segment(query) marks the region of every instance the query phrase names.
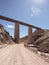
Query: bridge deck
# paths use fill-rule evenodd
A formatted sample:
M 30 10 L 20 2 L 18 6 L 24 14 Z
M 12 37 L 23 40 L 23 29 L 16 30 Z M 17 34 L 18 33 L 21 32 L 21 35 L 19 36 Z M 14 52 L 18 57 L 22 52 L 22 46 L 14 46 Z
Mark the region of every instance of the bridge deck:
M 14 20 L 14 19 L 3 16 L 0 16 L 0 19 L 5 20 L 10 22 L 17 23 L 17 22 L 22 25 L 27 26 L 38 29 L 42 29 L 40 28 L 29 24 L 16 20 Z

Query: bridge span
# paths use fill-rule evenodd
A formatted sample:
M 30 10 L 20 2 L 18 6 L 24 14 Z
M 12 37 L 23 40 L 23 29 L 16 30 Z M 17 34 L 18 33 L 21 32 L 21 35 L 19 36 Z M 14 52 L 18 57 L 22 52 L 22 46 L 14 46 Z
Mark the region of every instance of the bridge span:
M 19 43 L 19 36 L 20 38 L 19 34 L 20 30 L 19 32 L 20 28 L 19 30 L 19 25 L 23 25 L 28 27 L 28 43 L 32 43 L 32 28 L 38 29 L 42 29 L 41 28 L 34 26 L 30 24 L 25 23 L 14 19 L 4 16 L 0 15 L 0 19 L 3 20 L 5 20 L 9 22 L 15 23 L 14 36 L 14 41 L 17 43 Z

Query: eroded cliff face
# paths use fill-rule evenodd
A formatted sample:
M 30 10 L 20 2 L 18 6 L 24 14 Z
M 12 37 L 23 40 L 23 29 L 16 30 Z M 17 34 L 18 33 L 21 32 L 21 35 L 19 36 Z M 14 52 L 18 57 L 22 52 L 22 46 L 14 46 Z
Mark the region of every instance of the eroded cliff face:
M 31 43 L 35 45 L 35 47 L 37 47 L 39 51 L 49 53 L 49 30 L 39 29 L 37 30 L 33 33 L 32 34 L 32 40 L 34 40 L 34 44 L 33 42 Z M 22 37 L 22 42 L 28 43 L 27 42 L 28 36 L 27 36 L 23 38 Z
M 3 25 L 0 24 L 0 45 L 3 44 L 12 44 L 12 40 L 9 33 L 5 30 Z
M 46 53 L 49 53 L 49 30 L 42 30 L 43 29 L 39 30 L 39 33 L 38 30 L 35 31 L 34 34 L 36 34 L 37 33 L 37 36 L 36 35 L 34 35 L 34 45 L 36 45 L 37 48 L 38 48 L 39 51 L 41 51 L 41 52 L 46 52 Z M 41 32 L 42 31 L 42 32 Z M 38 33 L 37 32 L 38 32 Z

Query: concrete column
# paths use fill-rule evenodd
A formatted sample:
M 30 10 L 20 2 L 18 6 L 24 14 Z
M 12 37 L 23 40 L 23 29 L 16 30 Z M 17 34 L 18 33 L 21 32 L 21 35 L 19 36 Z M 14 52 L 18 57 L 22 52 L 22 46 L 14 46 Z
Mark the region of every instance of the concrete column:
M 29 27 L 28 30 L 28 43 L 32 43 L 32 27 Z
M 17 43 L 19 43 L 19 23 L 15 23 L 15 27 L 14 34 L 14 41 Z

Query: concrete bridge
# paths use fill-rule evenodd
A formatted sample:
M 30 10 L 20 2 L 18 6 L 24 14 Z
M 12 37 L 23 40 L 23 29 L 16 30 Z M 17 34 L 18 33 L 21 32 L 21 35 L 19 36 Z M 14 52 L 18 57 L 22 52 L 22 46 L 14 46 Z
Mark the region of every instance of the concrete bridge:
M 15 20 L 11 18 L 10 18 L 0 15 L 0 19 L 5 20 L 9 22 L 15 23 L 14 36 L 14 41 L 17 43 L 19 43 L 19 25 L 23 25 L 28 27 L 28 43 L 32 43 L 32 28 L 38 29 L 42 29 L 40 28 L 29 24 L 16 20 Z

